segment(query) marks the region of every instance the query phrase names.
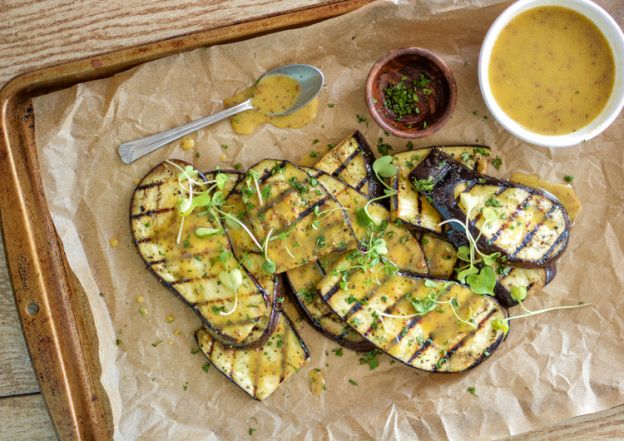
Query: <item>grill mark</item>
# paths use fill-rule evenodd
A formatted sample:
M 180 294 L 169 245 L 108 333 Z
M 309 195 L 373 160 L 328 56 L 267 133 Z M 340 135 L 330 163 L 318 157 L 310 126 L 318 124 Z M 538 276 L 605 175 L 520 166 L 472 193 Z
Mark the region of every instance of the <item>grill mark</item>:
M 310 176 L 316 179 L 317 178 L 318 178 L 323 174 L 323 170 L 313 169 L 311 170 L 307 170 L 306 173 Z
M 477 328 L 472 330 L 468 333 L 458 342 L 452 347 L 448 350 L 444 351 L 441 355 L 436 361 L 433 367 L 432 372 L 436 372 L 440 369 L 436 366 L 441 365 L 441 360 L 446 359 L 446 362 L 449 363 L 452 356 L 467 340 L 471 336 L 475 334 L 480 329 L 489 318 L 492 314 L 496 312 L 495 308 L 488 313 L 486 317 L 481 320 L 477 326 Z M 487 306 L 485 310 L 487 312 Z M 481 312 L 477 313 L 480 314 Z
M 498 187 L 496 191 L 489 197 L 494 197 L 499 196 L 505 191 L 509 188 L 507 187 Z M 475 224 L 482 218 L 482 211 L 480 210 L 476 215 L 472 222 Z M 462 192 L 462 194 L 466 192 L 466 190 Z
M 166 263 L 168 259 L 164 258 L 162 259 L 161 259 L 150 261 L 146 261 L 147 265 L 149 266 L 153 266 L 159 264 Z
M 273 232 L 273 237 L 278 236 L 284 232 L 293 229 L 293 225 L 300 223 L 304 218 L 313 213 L 315 207 L 324 205 L 327 201 L 331 201 L 330 197 L 327 196 L 322 199 L 318 200 L 313 204 L 309 206 L 298 215 L 294 220 L 290 221 L 288 225 L 278 230 Z M 344 209 L 343 212 L 343 220 L 344 218 Z M 338 225 L 336 224 L 332 224 L 331 226 Z M 344 225 L 344 221 L 340 223 Z M 263 222 L 263 226 L 267 227 L 266 226 Z
M 432 345 L 432 341 L 431 339 L 427 339 L 412 355 L 408 360 L 407 363 L 410 364 L 428 348 Z
M 320 259 L 316 261 L 315 264 L 322 275 L 323 276 L 327 275 L 325 270 L 321 264 Z
M 172 285 L 178 285 L 205 280 L 214 279 L 217 277 L 210 276 L 205 276 L 190 278 L 186 278 L 175 281 L 169 282 Z
M 150 242 L 154 239 L 151 237 L 144 237 L 135 241 L 136 244 L 141 244 Z
M 205 302 L 195 303 L 194 305 L 199 308 L 200 307 L 208 305 L 215 303 L 221 302 L 225 303 L 225 301 L 232 299 L 234 298 L 232 297 L 228 298 L 223 298 L 204 301 Z M 253 291 L 242 295 L 238 293 L 239 304 L 241 299 L 243 299 L 251 297 L 255 295 L 262 296 L 262 294 L 257 291 Z M 249 322 L 255 321 L 255 319 L 248 319 L 248 323 Z M 216 277 L 212 277 L 212 278 L 216 279 Z
M 173 211 L 175 209 L 172 207 L 166 207 L 164 208 L 160 208 L 152 210 L 149 210 L 142 213 L 133 214 L 131 215 L 131 219 L 139 219 L 143 217 L 146 217 L 160 214 Z
M 564 233 L 560 234 L 556 240 L 550 248 L 546 253 L 542 255 L 541 260 L 548 258 L 552 253 L 560 244 L 562 240 L 564 240 L 565 235 L 566 233 L 564 229 Z
M 422 210 L 422 199 L 424 196 L 418 193 L 418 195 L 416 203 L 416 225 L 421 227 L 422 223 L 422 215 L 423 217 Z
M 169 262 L 173 263 L 176 262 L 189 261 L 193 260 L 197 255 L 197 257 L 210 255 L 214 253 L 214 250 L 207 250 L 205 251 L 192 254 L 190 257 L 179 256 L 181 257 L 174 259 L 170 259 L 164 258 L 157 261 L 148 262 L 149 266 L 157 263 L 162 263 Z M 203 260 L 202 263 L 204 263 Z
M 258 184 L 260 185 L 266 181 L 269 177 L 273 176 L 273 170 L 276 168 L 284 168 L 286 165 L 286 161 L 281 161 L 270 169 L 266 171 L 263 175 L 260 176 L 258 180 Z
M 286 374 L 288 362 L 288 345 L 289 347 L 288 340 L 289 333 L 286 326 L 284 327 L 284 331 L 281 338 L 282 344 L 282 359 L 280 377 L 280 385 L 284 381 Z
M 527 246 L 540 228 L 544 223 L 546 221 L 552 216 L 557 207 L 554 203 L 551 207 L 547 212 L 542 220 L 527 234 L 526 234 L 521 243 L 514 251 L 511 255 L 512 259 L 523 249 Z M 553 246 L 549 250 L 550 252 L 554 246 L 558 243 L 561 234 Z
M 212 355 L 214 348 L 216 344 L 216 341 L 212 338 L 214 337 L 210 336 L 211 340 L 210 339 L 211 343 L 210 348 L 207 354 L 208 359 L 210 359 Z
M 352 317 L 356 313 L 362 308 L 362 300 L 367 301 L 378 291 L 382 288 L 389 277 L 387 275 L 378 286 L 376 286 L 372 289 L 368 291 L 362 299 L 358 299 L 357 303 L 351 307 L 351 309 L 347 312 L 343 318 L 345 321 Z
M 421 320 L 423 316 L 416 316 L 411 318 L 408 322 L 398 334 L 392 339 L 389 342 L 384 349 L 389 350 L 396 345 L 400 343 L 402 339 L 406 337 L 409 333 Z M 407 330 L 403 333 L 403 329 Z
M 523 208 L 522 208 L 534 195 L 529 193 L 529 196 L 524 199 L 521 203 L 517 204 L 516 208 L 512 214 L 508 218 L 492 236 L 488 240 L 488 242 L 493 243 L 497 240 L 500 236 L 518 216 L 522 212 Z M 471 222 L 474 227 L 476 224 L 476 220 Z
M 486 322 L 491 318 L 493 314 L 495 314 L 497 310 L 494 308 L 489 311 L 489 313 L 478 323 L 477 328 L 472 330 L 467 334 L 458 342 L 446 352 L 443 358 L 447 358 L 450 363 L 450 358 L 473 336 L 481 329 L 482 329 Z
M 337 283 L 331 287 L 324 295 L 321 295 L 321 296 L 325 301 L 329 301 L 334 294 L 339 290 L 339 283 Z
M 342 171 L 346 169 L 346 168 L 351 161 L 360 154 L 360 150 L 356 148 L 356 150 L 343 160 L 340 165 L 336 168 L 332 174 L 332 176 L 337 177 L 339 176 Z
M 166 180 L 162 180 L 160 181 L 155 181 L 147 184 L 143 184 L 136 187 L 136 191 L 143 191 L 151 188 L 158 187 L 166 183 Z
M 263 206 L 258 209 L 255 214 L 256 217 L 260 217 L 277 204 L 284 201 L 288 197 L 296 191 L 292 186 L 281 192 L 281 193 L 275 197 L 271 199 L 270 203 L 265 202 Z
M 357 184 L 356 183 L 355 189 L 359 191 L 361 190 L 364 185 L 369 182 L 369 178 L 370 177 L 366 176 Z

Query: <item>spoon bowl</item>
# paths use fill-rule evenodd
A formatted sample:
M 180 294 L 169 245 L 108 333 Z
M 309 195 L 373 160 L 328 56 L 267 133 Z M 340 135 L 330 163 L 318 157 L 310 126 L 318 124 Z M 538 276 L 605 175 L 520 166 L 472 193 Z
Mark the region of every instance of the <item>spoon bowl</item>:
M 124 143 L 119 146 L 118 152 L 123 163 L 129 164 L 161 147 L 185 136 L 202 128 L 245 111 L 254 109 L 253 97 L 241 103 L 223 110 L 212 115 L 204 117 L 181 126 L 149 136 Z M 316 96 L 322 87 L 324 80 L 322 72 L 314 66 L 303 64 L 292 64 L 280 66 L 262 75 L 258 81 L 268 76 L 275 75 L 284 75 L 292 78 L 297 81 L 300 87 L 296 101 L 289 108 L 282 112 L 269 114 L 269 116 L 282 116 L 290 114 L 300 109 Z
M 313 66 L 305 64 L 291 64 L 278 67 L 264 74 L 260 77 L 259 81 L 266 77 L 274 75 L 282 75 L 290 77 L 297 81 L 301 87 L 296 101 L 290 108 L 285 111 L 277 113 L 270 113 L 269 116 L 283 116 L 288 115 L 298 110 L 304 106 L 318 94 L 324 82 L 324 77 L 321 71 L 317 68 Z

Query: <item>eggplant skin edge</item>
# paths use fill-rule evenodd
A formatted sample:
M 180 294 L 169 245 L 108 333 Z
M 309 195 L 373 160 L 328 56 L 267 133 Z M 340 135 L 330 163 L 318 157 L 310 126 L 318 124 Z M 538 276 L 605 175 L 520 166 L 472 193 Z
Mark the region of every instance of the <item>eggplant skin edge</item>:
M 375 156 L 371 148 L 363 134 L 358 129 L 353 133 L 353 137 L 356 141 L 359 149 L 363 156 L 367 173 L 369 190 L 368 195 L 369 198 L 374 198 L 383 195 L 383 186 L 377 179 L 372 167 L 375 160 Z
M 276 326 L 281 314 L 291 328 L 300 345 L 304 353 L 304 359 L 306 363 L 310 360 L 310 353 L 308 348 L 304 341 L 299 334 L 294 324 L 286 314 L 280 312 L 277 316 Z M 213 363 L 211 359 L 204 354 L 205 359 L 230 382 L 233 384 L 248 396 L 257 401 L 264 402 L 270 395 L 263 399 L 258 398 L 257 396 L 251 395 L 242 387 L 234 381 L 234 379 L 229 375 L 222 371 Z M 200 327 L 193 335 L 197 346 L 200 347 L 199 335 Z M 242 350 L 251 349 L 258 349 L 254 347 L 243 347 L 239 348 L 233 348 Z M 280 383 L 276 389 L 280 387 L 287 378 L 286 378 L 280 382 Z M 267 336 L 267 340 L 273 334 L 274 330 Z
M 134 245 L 138 255 L 140 256 L 148 271 L 166 288 L 171 292 L 186 305 L 192 309 L 199 318 L 203 326 L 211 336 L 225 345 L 242 348 L 255 348 L 263 345 L 270 336 L 277 324 L 277 319 L 279 316 L 278 298 L 279 290 L 278 286 L 279 282 L 276 280 L 274 290 L 275 290 L 272 304 L 267 306 L 271 309 L 268 327 L 257 340 L 247 344 L 236 343 L 223 336 L 218 330 L 214 329 L 208 321 L 195 306 L 186 300 L 170 283 L 163 280 L 149 264 L 143 255 L 139 252 L 139 245 L 132 226 L 132 209 L 137 190 L 141 184 L 139 183 L 135 188 L 130 199 L 129 218 L 130 229 Z M 268 294 L 251 273 L 245 270 L 247 274 L 262 294 L 265 299 L 269 298 Z M 172 159 L 175 163 L 183 167 L 193 165 L 186 161 L 178 159 Z M 163 166 L 163 161 L 150 169 L 144 176 L 148 176 L 159 167 Z M 206 175 L 214 172 L 203 173 L 199 172 L 201 179 L 206 181 Z M 231 171 L 221 170 L 220 172 L 236 174 L 242 174 L 237 171 Z
M 551 254 L 537 261 L 528 261 L 509 257 L 509 264 L 524 268 L 545 268 L 551 265 L 562 256 L 568 246 L 570 233 L 570 222 L 567 212 L 560 202 L 551 194 L 545 191 L 515 183 L 508 180 L 495 178 L 490 176 L 481 174 L 472 170 L 445 153 L 437 149 L 433 149 L 429 155 L 409 174 L 410 183 L 420 179 L 432 178 L 434 183 L 434 190 L 420 192 L 428 197 L 432 198 L 434 207 L 441 213 L 444 219 L 456 218 L 465 219 L 465 213 L 458 207 L 453 194 L 454 189 L 449 186 L 439 189 L 438 184 L 442 180 L 470 181 L 478 180 L 480 184 L 518 188 L 533 194 L 539 195 L 547 199 L 561 210 L 565 225 L 565 231 L 559 235 L 552 248 L 559 246 L 556 253 Z M 489 244 L 482 236 L 478 242 L 481 249 L 489 253 L 499 252 L 506 257 L 507 252 L 494 244 Z M 471 222 L 470 227 L 472 235 L 477 237 L 479 232 Z M 451 242 L 456 243 L 451 236 Z M 563 242 L 563 246 L 559 245 Z
M 311 326 L 317 331 L 329 339 L 348 349 L 358 352 L 368 352 L 375 349 L 375 346 L 367 340 L 363 339 L 360 343 L 349 341 L 331 333 L 322 327 L 322 326 L 309 312 L 297 296 L 293 288 L 287 275 L 283 275 L 287 282 L 284 286 L 287 286 L 286 290 L 294 301 L 298 308 Z M 351 327 L 347 323 L 343 321 L 345 326 Z

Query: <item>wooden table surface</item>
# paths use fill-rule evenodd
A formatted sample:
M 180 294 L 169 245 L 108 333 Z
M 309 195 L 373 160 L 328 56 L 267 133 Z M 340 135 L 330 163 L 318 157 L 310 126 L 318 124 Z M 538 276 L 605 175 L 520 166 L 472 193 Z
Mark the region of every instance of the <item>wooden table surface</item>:
M 192 1 L 170 0 L 45 0 L 36 2 L 25 0 L 0 0 L 0 86 L 16 75 L 39 67 L 200 30 L 219 27 L 232 23 L 336 0 L 230 0 Z M 23 339 L 8 276 L 4 254 L 0 251 L 0 441 L 58 439 L 45 408 Z M 553 424 L 551 427 L 508 439 L 519 440 L 555 440 L 624 439 L 624 405 L 610 410 Z

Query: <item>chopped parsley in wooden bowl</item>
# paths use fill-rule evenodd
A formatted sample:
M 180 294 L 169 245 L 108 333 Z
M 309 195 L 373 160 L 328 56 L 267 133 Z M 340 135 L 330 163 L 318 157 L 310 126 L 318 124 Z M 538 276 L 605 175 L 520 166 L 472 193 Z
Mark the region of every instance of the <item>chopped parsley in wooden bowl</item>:
M 376 62 L 370 70 L 366 85 L 366 98 L 369 111 L 377 123 L 385 130 L 393 135 L 405 138 L 419 138 L 430 135 L 441 128 L 447 121 L 455 107 L 457 87 L 452 73 L 444 61 L 428 50 L 419 48 L 407 48 L 392 51 Z

